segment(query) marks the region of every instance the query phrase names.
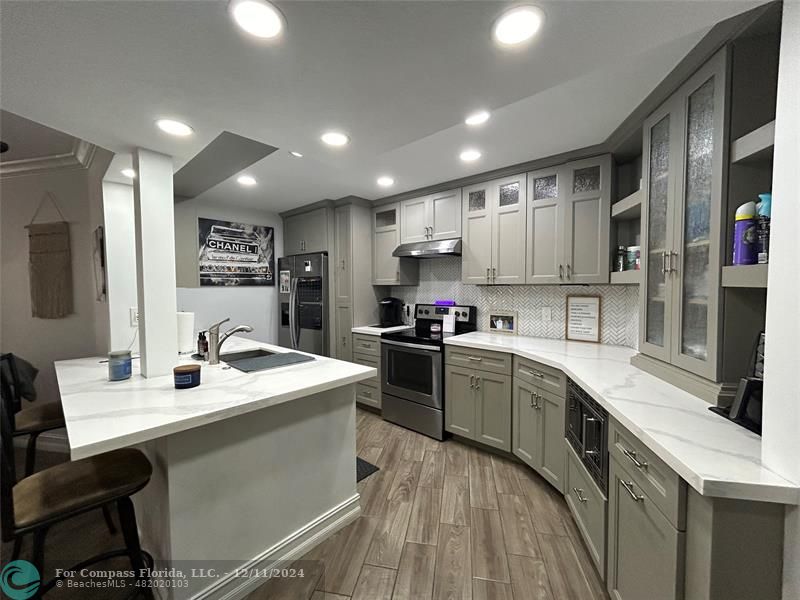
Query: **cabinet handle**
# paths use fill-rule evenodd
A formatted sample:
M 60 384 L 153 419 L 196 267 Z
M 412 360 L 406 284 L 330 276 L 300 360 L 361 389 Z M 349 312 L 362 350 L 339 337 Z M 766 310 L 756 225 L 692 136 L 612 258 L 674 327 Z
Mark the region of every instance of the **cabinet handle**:
M 473 361 L 480 362 L 483 360 L 482 357 L 469 356 L 466 358 L 470 361 Z
M 639 502 L 644 500 L 644 496 L 636 494 L 636 493 L 633 487 L 633 482 L 627 482 L 621 479 L 620 482 L 627 491 L 631 497 L 635 502 Z
M 396 271 L 396 281 L 400 282 L 400 272 L 398 271 Z
M 475 380 L 476 382 L 475 388 L 476 390 L 480 390 L 481 388 L 481 384 L 480 386 L 481 381 L 481 377 L 477 375 Z
M 661 254 L 662 260 L 662 266 L 661 270 L 662 274 L 666 274 L 667 272 L 667 254 L 664 250 Z
M 563 279 L 563 265 L 560 264 L 559 267 L 559 279 Z
M 536 395 L 537 401 L 533 407 L 537 410 L 541 410 L 542 407 L 540 403 L 543 399 L 542 395 L 537 393 Z
M 528 369 L 527 372 L 530 375 L 534 377 L 540 378 L 544 378 L 544 374 L 538 371 Z
M 487 283 L 489 282 L 490 278 L 490 267 L 487 267 L 486 271 L 486 275 Z
M 529 392 L 530 398 L 529 403 L 530 401 L 530 407 L 533 408 L 534 408 L 534 404 L 533 400 L 534 398 L 534 394 L 533 392 Z
M 492 267 L 492 283 L 494 283 L 496 278 L 496 268 L 494 267 Z
M 581 503 L 585 503 L 588 499 L 586 498 L 582 495 L 584 490 L 580 488 L 574 487 L 572 489 L 575 494 L 577 498 Z
M 475 376 L 472 374 L 470 374 L 470 387 L 473 388 L 474 388 L 474 382 Z
M 568 280 L 571 279 L 571 265 L 569 264 L 567 264 L 567 268 L 566 270 L 567 274 L 567 278 Z
M 429 230 L 428 235 L 428 237 L 432 237 L 433 233 L 433 228 L 432 226 L 425 228 Z
M 677 273 L 678 270 L 676 266 L 674 266 L 678 264 L 679 255 L 678 252 L 670 252 L 669 255 L 670 256 L 669 263 L 669 268 L 670 272 L 674 272 Z M 673 264 L 672 256 L 674 255 L 675 259 L 675 263 Z
M 624 456 L 626 456 L 637 468 L 641 469 L 645 469 L 648 467 L 648 463 L 646 461 L 642 461 L 637 458 L 637 453 L 634 451 L 626 449 L 628 448 L 621 447 L 621 450 Z

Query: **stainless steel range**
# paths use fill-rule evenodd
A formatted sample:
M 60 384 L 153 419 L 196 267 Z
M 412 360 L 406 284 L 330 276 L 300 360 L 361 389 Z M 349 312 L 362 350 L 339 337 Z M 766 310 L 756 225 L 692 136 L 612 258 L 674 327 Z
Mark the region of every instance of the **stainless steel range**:
M 440 440 L 444 438 L 444 339 L 450 336 L 475 331 L 477 310 L 474 306 L 448 306 L 424 304 L 417 304 L 415 308 L 416 323 L 413 330 L 381 334 L 381 373 L 382 415 L 384 419 Z M 454 332 L 446 333 L 442 332 L 445 316 L 454 316 Z

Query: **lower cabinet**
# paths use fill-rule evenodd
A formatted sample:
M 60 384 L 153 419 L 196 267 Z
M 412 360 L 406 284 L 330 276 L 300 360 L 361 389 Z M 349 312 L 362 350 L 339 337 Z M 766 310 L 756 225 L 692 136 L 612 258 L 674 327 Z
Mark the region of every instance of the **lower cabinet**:
M 455 434 L 506 451 L 511 451 L 511 375 L 501 374 L 450 365 L 445 365 L 445 430 Z
M 676 529 L 618 460 L 613 456 L 610 462 L 609 483 L 608 532 L 608 560 L 607 585 L 612 598 L 616 600 L 678 600 L 684 598 L 684 559 L 685 533 Z
M 565 498 L 567 504 L 601 578 L 605 579 L 606 539 L 606 517 L 607 499 L 584 466 L 571 446 L 564 440 L 567 456 L 567 464 Z M 639 598 L 650 600 L 648 594 Z
M 352 336 L 351 332 L 353 325 L 353 319 L 352 306 L 335 306 L 335 337 L 334 341 L 335 355 L 339 360 L 352 361 L 353 355 L 351 346 Z
M 365 366 L 374 368 L 378 371 L 375 377 L 356 383 L 356 402 L 375 408 L 381 409 L 380 381 L 381 377 L 381 360 L 379 352 L 380 340 L 379 336 L 368 336 L 356 334 L 352 336 L 352 362 Z
M 514 377 L 512 428 L 512 452 L 524 462 L 533 468 L 559 491 L 563 493 L 566 464 L 565 425 L 565 399 L 524 381 Z

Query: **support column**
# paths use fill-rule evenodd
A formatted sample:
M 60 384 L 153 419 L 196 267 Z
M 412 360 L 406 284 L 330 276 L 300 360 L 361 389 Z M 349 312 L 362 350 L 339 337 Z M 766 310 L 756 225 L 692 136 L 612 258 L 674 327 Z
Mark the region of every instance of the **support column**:
M 137 174 L 134 184 L 136 259 L 138 278 L 137 284 L 141 372 L 144 377 L 153 377 L 168 374 L 177 362 L 177 317 L 174 226 L 173 168 L 171 157 L 148 150 L 138 148 L 133 153 L 133 166 Z

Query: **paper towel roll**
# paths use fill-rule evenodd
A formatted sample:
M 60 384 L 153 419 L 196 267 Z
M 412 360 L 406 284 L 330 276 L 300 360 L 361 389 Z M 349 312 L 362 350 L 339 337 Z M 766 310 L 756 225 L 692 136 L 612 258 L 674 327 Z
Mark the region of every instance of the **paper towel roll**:
M 191 312 L 177 312 L 177 329 L 178 347 L 179 353 L 187 353 L 196 351 L 196 345 L 194 331 L 195 313 Z

